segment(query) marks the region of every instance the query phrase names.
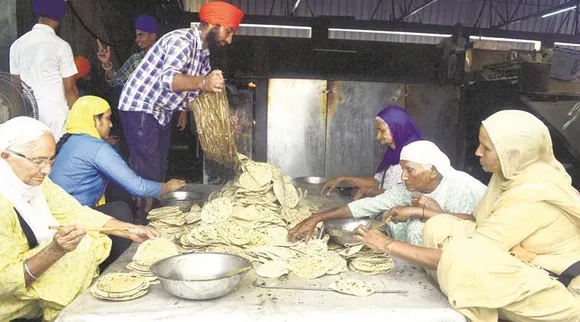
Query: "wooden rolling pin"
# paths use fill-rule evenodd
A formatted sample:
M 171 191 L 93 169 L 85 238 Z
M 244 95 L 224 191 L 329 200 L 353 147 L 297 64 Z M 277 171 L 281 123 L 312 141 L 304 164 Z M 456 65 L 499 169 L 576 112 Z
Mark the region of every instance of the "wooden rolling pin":
M 96 232 L 103 233 L 117 231 L 127 231 L 134 234 L 139 235 L 141 236 L 146 235 L 141 229 L 132 227 L 88 227 L 83 229 L 87 230 L 85 231 L 92 232 Z M 62 228 L 59 226 L 49 226 L 50 231 L 51 230 L 59 230 Z

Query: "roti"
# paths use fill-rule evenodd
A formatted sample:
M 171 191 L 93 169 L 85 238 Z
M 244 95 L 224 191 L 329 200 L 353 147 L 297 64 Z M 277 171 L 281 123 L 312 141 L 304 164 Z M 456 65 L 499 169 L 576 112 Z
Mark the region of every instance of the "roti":
M 362 281 L 349 279 L 343 279 L 334 282 L 329 285 L 329 288 L 341 293 L 346 294 L 363 297 L 371 295 L 375 293 L 375 289 Z
M 256 270 L 256 274 L 261 277 L 270 278 L 278 278 L 289 273 L 289 266 L 286 262 L 282 261 L 269 261 L 259 266 Z

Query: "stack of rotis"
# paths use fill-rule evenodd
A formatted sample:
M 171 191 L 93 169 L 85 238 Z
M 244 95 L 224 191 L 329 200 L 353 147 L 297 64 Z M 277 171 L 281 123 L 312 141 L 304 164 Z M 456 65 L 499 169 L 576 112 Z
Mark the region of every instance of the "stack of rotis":
M 223 165 L 232 167 L 237 170 L 239 163 L 233 130 L 230 120 L 230 110 L 225 89 L 219 93 L 215 93 L 205 92 L 199 95 L 189 107 L 193 111 L 199 140 L 204 152 L 204 156 L 217 162 Z
M 169 240 L 164 238 L 154 238 L 156 239 L 151 239 L 144 242 L 139 246 L 132 260 L 127 266 L 128 269 L 133 272 L 133 274 L 141 276 L 147 279 L 148 281 L 153 283 L 157 282 L 157 278 L 150 272 L 150 266 L 156 262 L 169 257 L 179 254 L 177 246 Z
M 150 226 L 156 229 L 163 237 L 171 239 L 174 234 L 181 232 L 181 228 L 186 222 L 186 218 L 184 213 L 177 207 L 162 207 L 160 208 L 152 209 L 148 214 L 147 218 L 150 222 Z
M 97 298 L 112 301 L 126 301 L 135 299 L 145 295 L 148 291 L 150 284 L 148 280 L 144 277 L 127 273 L 112 273 L 101 276 L 99 279 L 90 289 L 92 295 Z

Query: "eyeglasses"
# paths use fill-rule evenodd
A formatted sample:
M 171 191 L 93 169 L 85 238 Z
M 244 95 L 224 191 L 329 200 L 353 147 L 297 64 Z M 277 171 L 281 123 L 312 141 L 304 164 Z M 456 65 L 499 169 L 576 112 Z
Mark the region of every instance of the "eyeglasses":
M 40 158 L 30 158 L 20 153 L 8 150 L 9 153 L 16 155 L 27 160 L 31 162 L 41 169 L 48 165 L 52 166 L 54 164 L 55 160 L 54 158 L 51 159 L 39 157 Z

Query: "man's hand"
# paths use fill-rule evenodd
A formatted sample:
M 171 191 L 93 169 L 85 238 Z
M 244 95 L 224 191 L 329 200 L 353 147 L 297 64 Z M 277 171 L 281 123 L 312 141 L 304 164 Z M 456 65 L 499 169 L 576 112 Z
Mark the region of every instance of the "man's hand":
M 218 93 L 222 91 L 225 86 L 225 81 L 223 77 L 223 74 L 221 70 L 214 70 L 206 76 L 205 77 L 205 82 L 202 89 L 205 91 L 209 92 Z
M 111 53 L 110 48 L 109 46 L 104 47 L 98 38 L 97 40 L 98 48 L 97 57 L 100 62 L 107 68 L 109 67 L 111 63 L 110 61 L 111 57 Z
M 177 127 L 179 131 L 183 131 L 186 127 L 188 122 L 188 118 L 187 111 L 181 111 L 178 118 Z

